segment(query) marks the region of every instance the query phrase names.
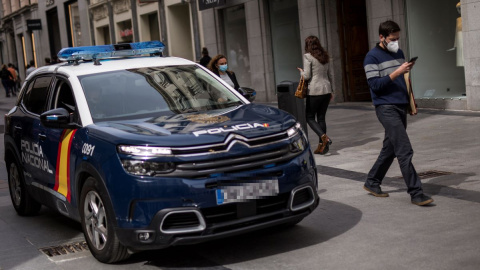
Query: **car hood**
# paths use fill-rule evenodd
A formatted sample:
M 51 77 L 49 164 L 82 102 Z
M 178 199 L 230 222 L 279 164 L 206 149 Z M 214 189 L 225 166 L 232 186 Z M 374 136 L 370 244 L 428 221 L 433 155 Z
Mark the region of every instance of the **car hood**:
M 295 118 L 286 112 L 270 106 L 251 104 L 217 110 L 201 112 L 178 114 L 123 121 L 101 122 L 87 127 L 89 135 L 104 139 L 115 144 L 131 144 L 169 146 L 187 146 L 223 142 L 229 134 L 235 134 L 250 138 L 268 135 L 284 131 L 293 126 L 296 122 Z

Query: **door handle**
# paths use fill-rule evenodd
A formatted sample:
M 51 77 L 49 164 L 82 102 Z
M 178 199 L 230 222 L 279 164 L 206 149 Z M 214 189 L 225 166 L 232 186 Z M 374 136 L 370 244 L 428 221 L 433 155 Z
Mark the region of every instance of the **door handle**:
M 39 134 L 39 139 L 42 141 L 46 140 L 47 136 L 44 134 Z
M 22 130 L 22 127 L 18 125 L 14 126 L 15 130 Z

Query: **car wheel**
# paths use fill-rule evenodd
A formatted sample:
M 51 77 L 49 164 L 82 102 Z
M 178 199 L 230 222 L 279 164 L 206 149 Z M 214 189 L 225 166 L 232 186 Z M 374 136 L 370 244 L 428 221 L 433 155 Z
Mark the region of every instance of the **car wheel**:
M 10 195 L 12 200 L 13 205 L 18 214 L 22 216 L 28 216 L 33 215 L 38 213 L 41 208 L 41 204 L 39 203 L 28 193 L 22 171 L 15 161 L 9 164 L 9 170 L 8 179 Z
M 80 211 L 82 227 L 88 245 L 91 252 L 96 259 L 105 263 L 112 263 L 127 259 L 130 255 L 128 252 L 127 248 L 122 245 L 115 234 L 113 220 L 114 222 L 114 214 L 107 198 L 98 186 L 96 181 L 93 177 L 89 177 L 82 188 L 81 197 Z

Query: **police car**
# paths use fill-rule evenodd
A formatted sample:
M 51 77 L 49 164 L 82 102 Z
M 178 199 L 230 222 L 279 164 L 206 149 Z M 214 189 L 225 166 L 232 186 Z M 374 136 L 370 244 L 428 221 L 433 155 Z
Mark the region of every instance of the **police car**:
M 294 225 L 311 213 L 318 205 L 316 165 L 308 143 L 300 125 L 290 114 L 276 108 L 250 103 L 246 92 L 237 92 L 215 75 L 201 66 L 185 59 L 161 56 L 165 45 L 157 41 L 126 44 L 64 48 L 57 54 L 64 63 L 38 68 L 25 81 L 16 104 L 5 116 L 5 161 L 8 172 L 9 189 L 14 208 L 22 216 L 35 214 L 44 205 L 80 222 L 90 251 L 101 262 L 110 263 L 126 259 L 132 252 L 200 242 L 235 235 L 282 224 Z

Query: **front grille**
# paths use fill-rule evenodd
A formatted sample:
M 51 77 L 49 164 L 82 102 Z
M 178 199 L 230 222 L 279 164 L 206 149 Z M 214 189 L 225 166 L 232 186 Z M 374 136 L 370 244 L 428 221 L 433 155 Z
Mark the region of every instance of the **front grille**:
M 205 219 L 207 226 L 219 223 L 227 222 L 236 220 L 245 217 L 240 214 L 239 208 L 245 203 L 232 203 L 208 208 L 201 209 L 201 213 L 202 213 Z M 255 200 L 247 203 L 255 203 L 254 210 L 250 215 L 257 215 L 273 213 L 282 210 L 287 209 L 289 197 L 290 193 L 278 194 L 280 195 Z
M 251 148 L 263 146 L 273 144 L 288 139 L 288 136 L 286 132 L 254 138 L 249 139 L 237 134 L 232 134 L 227 137 L 224 142 L 216 144 L 206 145 L 187 147 L 176 148 L 172 148 L 172 153 L 176 156 L 189 156 L 208 155 L 213 153 L 217 153 L 228 152 L 228 149 L 236 143 L 241 143 Z
M 170 230 L 174 230 L 194 227 L 200 225 L 199 221 L 196 214 L 192 212 L 186 212 L 184 213 L 174 213 L 166 217 L 162 225 L 162 230 L 166 231 Z
M 256 170 L 268 167 L 272 167 L 280 165 L 289 161 L 300 154 L 300 152 L 294 153 L 290 152 L 288 145 L 283 147 L 268 151 L 254 153 L 249 155 L 237 156 L 229 158 L 217 160 L 198 161 L 194 162 L 177 164 L 176 170 L 168 175 L 173 177 L 202 178 L 210 177 L 212 175 L 226 173 L 232 173 L 246 171 Z

